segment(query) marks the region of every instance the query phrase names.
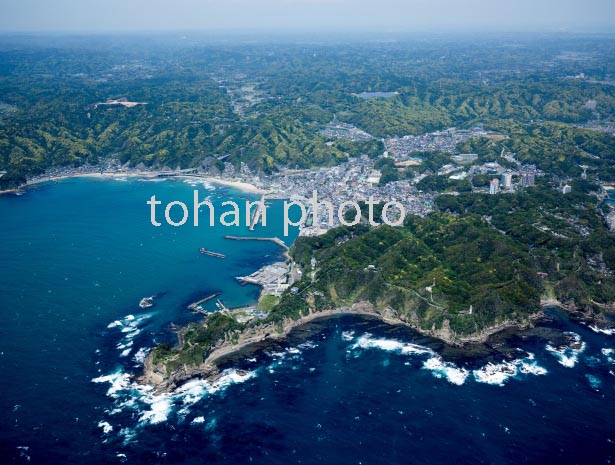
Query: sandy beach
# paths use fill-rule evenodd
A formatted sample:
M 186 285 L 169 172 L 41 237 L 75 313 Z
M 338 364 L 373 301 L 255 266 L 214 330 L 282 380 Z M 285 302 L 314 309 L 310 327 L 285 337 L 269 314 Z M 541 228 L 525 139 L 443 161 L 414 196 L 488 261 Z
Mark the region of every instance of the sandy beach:
M 256 186 L 247 182 L 236 180 L 227 180 L 219 178 L 209 176 L 205 177 L 197 176 L 183 175 L 176 178 L 199 180 L 205 181 L 226 186 L 235 188 L 242 191 L 242 192 L 258 194 L 265 194 L 269 192 L 269 191 L 259 188 Z
M 157 178 L 159 172 L 145 171 L 132 171 L 128 172 L 114 172 L 92 173 L 81 173 L 53 176 L 45 176 L 28 181 L 27 183 L 17 188 L 9 189 L 0 191 L 0 195 L 3 194 L 17 193 L 22 192 L 31 186 L 51 182 L 74 178 L 82 178 L 113 179 L 131 177 L 145 178 L 150 179 Z M 198 181 L 203 181 L 234 188 L 246 193 L 259 194 L 265 194 L 269 191 L 267 191 L 247 182 L 238 180 L 228 180 L 210 176 L 180 175 L 162 179 L 188 179 Z

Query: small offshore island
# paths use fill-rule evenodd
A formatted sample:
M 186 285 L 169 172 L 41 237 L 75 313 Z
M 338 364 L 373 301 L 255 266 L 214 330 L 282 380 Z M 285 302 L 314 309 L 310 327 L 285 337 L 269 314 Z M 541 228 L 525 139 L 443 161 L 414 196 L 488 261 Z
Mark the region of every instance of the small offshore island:
M 543 316 L 542 307 L 556 305 L 580 319 L 602 328 L 611 326 L 615 310 L 615 278 L 610 270 L 615 268 L 615 249 L 611 236 L 595 206 L 596 194 L 588 183 L 576 182 L 574 193 L 565 194 L 537 184 L 530 192 L 521 192 L 507 196 L 443 195 L 436 200 L 439 211 L 423 217 L 408 215 L 403 227 L 368 226 L 366 220 L 355 226 L 336 228 L 316 237 L 299 236 L 290 249 L 287 262 L 289 283 L 279 297 L 269 296 L 264 287 L 262 295 L 271 305 L 270 310 L 250 319 L 226 310 L 209 314 L 201 323 L 193 323 L 178 332 L 180 344 L 175 348 L 166 343 L 155 348 L 146 359 L 141 382 L 151 384 L 161 391 L 171 390 L 191 378 L 200 377 L 215 379 L 219 374 L 218 366 L 237 353 L 265 347 L 288 336 L 293 329 L 317 319 L 349 314 L 376 317 L 387 323 L 405 325 L 421 333 L 462 349 L 484 343 L 493 335 L 507 328 L 527 329 Z M 579 215 L 586 227 L 580 232 L 571 226 L 566 233 L 575 236 L 575 241 L 536 227 L 545 210 L 554 216 Z

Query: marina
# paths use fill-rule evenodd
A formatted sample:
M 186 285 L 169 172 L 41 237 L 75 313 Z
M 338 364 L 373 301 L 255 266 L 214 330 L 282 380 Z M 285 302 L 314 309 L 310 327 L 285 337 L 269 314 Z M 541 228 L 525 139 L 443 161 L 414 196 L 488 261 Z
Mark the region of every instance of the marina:
M 189 305 L 188 304 L 188 309 L 192 310 L 193 311 L 205 314 L 207 314 L 207 313 L 201 305 L 206 302 L 221 295 L 221 292 L 217 292 L 204 298 L 194 302 Z

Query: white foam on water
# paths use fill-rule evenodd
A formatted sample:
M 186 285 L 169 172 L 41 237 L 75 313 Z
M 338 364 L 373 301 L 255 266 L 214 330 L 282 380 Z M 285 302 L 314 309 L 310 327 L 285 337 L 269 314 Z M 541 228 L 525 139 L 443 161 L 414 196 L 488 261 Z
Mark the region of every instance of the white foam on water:
M 139 418 L 139 422 L 144 423 L 157 424 L 167 420 L 172 408 L 172 400 L 169 395 L 157 395 L 159 396 L 144 397 L 142 400 L 150 405 L 150 410 L 143 412 Z
M 91 380 L 94 383 L 108 383 L 112 385 L 107 392 L 107 396 L 111 397 L 115 397 L 120 391 L 127 389 L 130 385 L 130 375 L 121 371 L 122 370 L 117 370 L 117 371 L 108 375 L 98 377 Z
M 126 357 L 130 354 L 132 350 L 131 348 L 127 348 L 121 352 L 120 357 Z
M 303 350 L 308 349 L 312 349 L 318 347 L 318 344 L 312 341 L 307 341 L 303 343 L 302 343 L 297 346 L 298 348 Z
M 208 395 L 223 391 L 232 384 L 242 383 L 256 376 L 256 372 L 247 372 L 228 368 L 215 382 L 199 379 L 195 379 L 187 382 L 170 393 L 155 393 L 152 385 L 142 385 L 131 381 L 131 376 L 119 370 L 111 374 L 92 379 L 93 383 L 107 383 L 111 385 L 107 392 L 108 396 L 114 399 L 114 409 L 105 412 L 110 415 L 128 411 L 137 414 L 137 424 L 132 427 L 123 427 L 118 434 L 124 437 L 124 443 L 130 442 L 137 433 L 139 427 L 166 422 L 177 407 L 183 407 L 176 412 L 178 418 L 181 422 L 189 412 L 190 407 Z M 108 422 L 101 420 L 100 427 L 104 427 Z
M 126 333 L 125 339 L 128 340 L 135 338 L 135 337 L 141 333 L 141 329 L 137 328 L 135 329 L 127 334 Z
M 435 354 L 431 349 L 412 343 L 404 343 L 393 339 L 375 338 L 374 339 L 370 333 L 366 333 L 357 339 L 357 340 L 351 347 L 351 349 L 355 349 L 359 348 L 364 349 L 378 349 L 386 351 L 400 353 L 404 355 L 425 354 Z
M 98 427 L 102 428 L 104 434 L 107 434 L 113 431 L 113 426 L 107 422 L 105 421 L 101 421 L 98 423 Z
M 129 341 L 125 343 L 123 343 L 121 342 L 116 345 L 116 348 L 119 350 L 123 350 L 127 348 L 132 347 L 134 343 L 134 341 Z
M 549 372 L 545 368 L 540 366 L 535 362 L 522 362 L 519 366 L 519 371 L 524 374 L 528 374 L 540 376 L 541 375 L 545 375 Z
M 192 187 L 199 187 L 205 190 L 210 191 L 215 191 L 216 189 L 215 187 L 208 182 L 197 179 L 185 179 L 183 182 L 191 186 Z M 201 200 L 207 200 L 211 201 L 211 195 L 205 197 Z
M 107 325 L 107 328 L 111 329 L 117 327 L 121 328 L 121 333 L 130 333 L 135 331 L 141 323 L 150 318 L 155 314 L 153 313 L 146 313 L 140 315 L 136 317 L 132 314 L 126 315 L 123 319 L 119 320 L 115 320 Z
M 194 379 L 185 383 L 174 391 L 173 395 L 180 400 L 181 400 L 184 405 L 190 405 L 195 403 L 202 399 L 208 392 L 209 384 L 207 381 L 199 379 Z
M 194 424 L 200 424 L 205 422 L 205 418 L 203 416 L 199 416 L 194 418 L 191 423 Z
M 167 181 L 170 178 L 138 178 L 137 181 L 142 182 L 149 182 L 158 183 Z
M 602 351 L 601 352 L 604 357 L 605 361 L 610 364 L 615 364 L 615 349 L 609 348 L 604 348 L 600 350 Z
M 151 312 L 142 314 L 137 317 L 131 314 L 126 316 L 125 318 L 119 321 L 120 325 L 122 328 L 122 332 L 129 332 L 137 328 L 139 324 L 152 317 L 155 313 Z M 114 325 L 117 322 L 113 322 Z
M 593 331 L 597 333 L 599 333 L 607 335 L 615 335 L 615 328 L 603 329 L 596 326 L 590 325 L 589 328 Z
M 285 361 L 292 360 L 298 360 L 301 358 L 302 350 L 299 349 L 304 345 L 300 345 L 296 347 L 292 347 L 285 349 L 282 353 L 282 351 L 271 352 L 267 352 L 267 354 L 271 359 L 275 361 L 274 365 L 283 365 Z M 249 361 L 255 360 L 257 359 L 249 359 Z
M 470 371 L 453 363 L 444 361 L 440 355 L 426 347 L 411 343 L 404 343 L 396 340 L 380 338 L 374 338 L 367 332 L 356 340 L 351 349 L 376 349 L 408 355 L 431 355 L 428 359 L 424 361 L 422 369 L 429 370 L 437 378 L 443 378 L 452 384 L 463 385 L 471 373 L 476 382 L 503 386 L 507 379 L 521 375 L 543 375 L 547 373 L 546 369 L 538 365 L 533 353 L 527 353 L 525 357 L 508 362 L 503 362 L 499 364 L 490 363 L 479 369 Z
M 579 354 L 585 350 L 586 346 L 585 342 L 582 341 L 580 335 L 572 332 L 567 332 L 565 333 L 571 340 L 569 344 L 556 347 L 550 344 L 545 345 L 546 350 L 554 356 L 558 361 L 562 365 L 569 368 L 573 368 L 579 360 Z M 573 345 L 578 346 L 577 348 L 572 347 Z
M 567 356 L 568 350 L 554 347 L 548 344 L 545 349 L 557 358 L 559 363 L 564 366 L 569 368 L 573 368 L 576 364 L 578 360 L 578 356 L 576 354 L 568 355 Z
M 282 359 L 286 356 L 286 352 L 269 352 L 268 355 L 269 355 L 274 359 Z
M 141 333 L 140 325 L 155 314 L 153 311 L 136 316 L 132 314 L 126 315 L 123 319 L 114 321 L 107 325 L 107 328 L 119 328 L 123 336 L 121 340 L 116 344 L 116 348 L 121 352 L 120 357 L 124 358 L 130 355 L 134 343 L 133 339 Z M 143 354 L 138 352 L 135 356 L 138 363 L 143 363 L 145 359 L 144 356 L 142 361 L 139 361 Z
M 343 331 L 341 334 L 342 340 L 346 341 L 350 341 L 353 340 L 355 333 L 355 332 L 351 330 L 352 331 Z
M 133 360 L 140 365 L 143 365 L 148 355 L 151 350 L 151 348 L 145 347 L 141 347 L 136 353 L 133 357 Z
M 209 391 L 211 393 L 217 392 L 225 389 L 229 386 L 233 384 L 243 383 L 244 382 L 255 377 L 257 375 L 256 371 L 246 371 L 240 372 L 234 369 L 228 369 L 223 372 L 221 377 L 215 382 L 210 386 Z
M 513 360 L 514 361 L 505 361 L 498 364 L 493 363 L 489 363 L 483 367 L 472 371 L 475 381 L 492 385 L 503 386 L 509 378 L 517 378 L 521 375 L 531 375 L 538 376 L 545 375 L 549 372 L 543 367 L 538 364 L 533 353 L 528 352 L 526 357 Z
M 290 347 L 286 349 L 282 352 L 281 351 L 271 352 L 267 352 L 267 355 L 273 359 L 276 363 L 273 365 L 282 365 L 287 360 L 299 360 L 301 357 L 302 349 L 306 348 L 305 344 L 300 344 L 296 347 Z M 251 362 L 256 362 L 256 358 L 252 358 L 247 360 Z
M 505 381 L 509 378 L 517 374 L 517 367 L 513 364 L 505 361 L 504 363 L 498 364 L 489 363 L 483 367 L 472 372 L 475 380 L 480 383 L 502 386 L 504 386 Z
M 439 356 L 434 356 L 425 361 L 422 368 L 431 371 L 433 376 L 440 378 L 444 378 L 451 383 L 459 386 L 464 384 L 469 374 L 468 370 L 456 366 L 455 364 L 443 361 Z
M 231 368 L 223 371 L 221 377 L 212 383 L 207 380 L 197 379 L 192 380 L 185 383 L 176 389 L 171 394 L 166 393 L 154 395 L 148 393 L 144 393 L 140 400 L 150 405 L 150 410 L 142 413 L 139 419 L 139 423 L 146 423 L 153 424 L 166 421 L 172 411 L 174 405 L 181 404 L 185 407 L 180 410 L 183 417 L 189 413 L 189 406 L 195 404 L 208 395 L 223 391 L 230 386 L 234 384 L 242 383 L 256 376 L 256 372 L 245 372 L 236 370 Z

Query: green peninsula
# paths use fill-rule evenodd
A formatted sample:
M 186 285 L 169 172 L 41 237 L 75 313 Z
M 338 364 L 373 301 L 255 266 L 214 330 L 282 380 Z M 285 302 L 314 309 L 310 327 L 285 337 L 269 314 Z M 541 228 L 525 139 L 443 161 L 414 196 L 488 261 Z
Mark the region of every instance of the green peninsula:
M 240 325 L 231 314 L 216 313 L 182 331 L 178 348 L 162 345 L 153 351 L 146 364 L 145 380 L 164 386 L 198 375 L 215 372 L 216 362 L 245 346 L 283 337 L 295 327 L 313 319 L 342 313 L 371 314 L 391 323 L 408 325 L 423 333 L 456 345 L 472 342 L 483 342 L 492 334 L 509 326 L 528 327 L 541 313 L 541 304 L 555 303 L 595 321 L 602 319 L 605 312 L 612 312 L 615 297 L 615 244 L 599 212 L 601 200 L 590 184 L 577 181 L 573 193 L 563 194 L 544 183 L 528 190 L 508 195 L 490 196 L 472 194 L 444 195 L 438 198 L 439 211 L 423 217 L 408 215 L 402 227 L 360 225 L 336 228 L 318 237 L 299 237 L 291 248 L 290 257 L 302 271 L 302 276 L 263 319 Z

